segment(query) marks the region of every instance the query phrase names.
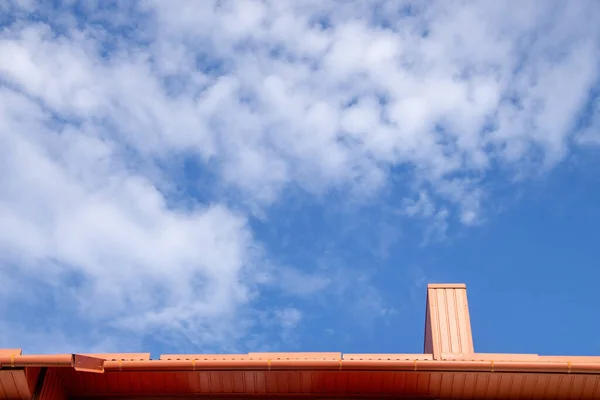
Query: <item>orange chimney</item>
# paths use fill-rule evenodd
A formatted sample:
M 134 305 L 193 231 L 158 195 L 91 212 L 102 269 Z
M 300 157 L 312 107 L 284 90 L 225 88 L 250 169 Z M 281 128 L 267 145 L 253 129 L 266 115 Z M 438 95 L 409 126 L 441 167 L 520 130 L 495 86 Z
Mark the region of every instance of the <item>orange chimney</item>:
M 461 355 L 474 353 L 466 290 L 466 284 L 429 284 L 427 292 L 426 315 L 424 353 L 433 355 L 433 359 L 459 358 Z

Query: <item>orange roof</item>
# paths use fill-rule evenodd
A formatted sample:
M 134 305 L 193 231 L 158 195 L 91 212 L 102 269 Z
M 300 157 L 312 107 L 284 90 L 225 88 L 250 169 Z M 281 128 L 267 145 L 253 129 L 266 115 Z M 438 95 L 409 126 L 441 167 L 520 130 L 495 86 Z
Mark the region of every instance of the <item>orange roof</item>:
M 465 285 L 429 285 L 428 290 L 424 354 L 267 353 L 256 353 L 223 355 L 191 354 L 166 354 L 153 361 L 148 353 L 60 355 L 23 355 L 19 349 L 0 350 L 0 399 L 21 399 L 60 400 L 70 398 L 175 397 L 219 396 L 354 397 L 467 398 L 523 398 L 600 399 L 600 357 L 539 356 L 534 354 L 486 354 L 473 352 Z

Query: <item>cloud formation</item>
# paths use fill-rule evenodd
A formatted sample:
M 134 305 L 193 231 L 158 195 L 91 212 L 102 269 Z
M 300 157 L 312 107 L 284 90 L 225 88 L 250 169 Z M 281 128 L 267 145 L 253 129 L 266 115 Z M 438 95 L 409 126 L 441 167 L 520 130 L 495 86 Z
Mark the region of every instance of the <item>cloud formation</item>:
M 73 317 L 99 331 L 110 329 L 139 338 L 142 331 L 157 333 L 161 338 L 208 348 L 235 347 L 246 339 L 258 319 L 254 303 L 265 286 L 295 296 L 315 295 L 329 286 L 336 276 L 274 266 L 248 222 L 266 212 L 291 190 L 318 197 L 335 191 L 370 202 L 393 184 L 402 195 L 398 206 L 403 215 L 428 219 L 432 231 L 444 233 L 450 220 L 471 226 L 485 217 L 489 179 L 526 179 L 555 166 L 576 147 L 598 144 L 598 114 L 586 113 L 598 82 L 600 35 L 596 3 L 531 1 L 515 9 L 487 2 L 444 1 L 415 4 L 403 1 L 353 1 L 192 1 L 116 3 L 66 1 L 55 7 L 20 0 L 4 4 L 0 43 L 0 276 L 10 284 L 5 304 L 24 303 L 35 313 L 51 303 L 63 312 L 55 329 L 65 329 Z M 267 311 L 285 333 L 302 321 L 302 310 L 289 305 Z M 24 296 L 25 285 L 52 293 L 41 301 Z M 378 309 L 386 309 L 371 285 L 362 283 Z

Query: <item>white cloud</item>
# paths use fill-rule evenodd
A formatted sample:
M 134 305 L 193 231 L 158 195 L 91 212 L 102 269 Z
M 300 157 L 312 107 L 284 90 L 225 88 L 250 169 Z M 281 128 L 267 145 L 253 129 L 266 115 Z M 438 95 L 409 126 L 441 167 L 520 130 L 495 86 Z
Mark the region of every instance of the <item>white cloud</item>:
M 517 9 L 484 2 L 433 2 L 410 13 L 400 12 L 408 3 L 392 1 L 373 2 L 202 1 L 144 1 L 138 6 L 120 6 L 115 12 L 90 6 L 88 17 L 96 24 L 76 23 L 72 13 L 40 7 L 41 22 L 33 22 L 15 1 L 10 8 L 16 19 L 0 32 L 0 119 L 0 226 L 1 274 L 15 283 L 30 279 L 71 287 L 54 295 L 62 301 L 77 301 L 79 317 L 87 321 L 111 321 L 120 330 L 158 329 L 166 335 L 209 345 L 238 340 L 251 323 L 252 296 L 265 281 L 260 248 L 248 225 L 246 211 L 269 208 L 289 186 L 316 195 L 341 188 L 359 196 L 374 196 L 389 183 L 392 168 L 408 167 L 412 173 L 400 176 L 408 192 L 406 214 L 430 218 L 433 232 L 444 233 L 451 217 L 467 225 L 477 224 L 485 215 L 486 188 L 481 182 L 494 169 L 524 176 L 557 163 L 568 153 L 573 124 L 597 80 L 599 32 L 595 2 L 530 2 Z M 158 166 L 174 162 L 191 156 L 216 174 L 217 185 L 240 194 L 235 201 L 216 197 L 187 209 L 171 204 L 178 178 Z M 292 288 L 281 273 L 283 291 L 322 291 L 332 278 L 297 275 L 306 286 Z M 386 310 L 378 293 L 366 289 L 370 309 Z M 579 139 L 582 145 L 596 140 L 591 130 Z M 16 285 L 9 298 L 23 299 Z
M 592 105 L 590 112 L 589 119 L 580 133 L 576 136 L 576 140 L 579 144 L 584 146 L 589 145 L 595 146 L 596 145 L 600 145 L 600 97 L 595 100 L 595 101 Z
M 6 125 L 1 131 L 3 172 L 0 176 L 2 191 L 0 206 L 0 253 L 6 267 L 17 261 L 19 268 L 4 272 L 18 280 L 52 282 L 60 289 L 74 273 L 81 280 L 69 288 L 79 312 L 97 321 L 138 331 L 196 318 L 223 317 L 248 301 L 251 295 L 249 284 L 253 275 L 255 245 L 244 218 L 220 205 L 202 207 L 186 212 L 166 208 L 164 195 L 146 178 L 126 169 L 114 148 L 115 143 L 102 141 L 93 127 L 77 129 L 67 127 L 53 131 L 44 125 L 53 122 L 39 107 L 20 96 L 3 90 L 2 119 Z M 56 289 L 55 296 L 62 299 L 67 291 Z M 27 122 L 18 121 L 26 116 Z
M 277 312 L 277 316 L 281 321 L 281 325 L 286 329 L 292 329 L 296 327 L 300 321 L 302 317 L 301 311 L 295 308 L 286 308 Z
M 376 189 L 385 183 L 386 165 L 412 164 L 419 169 L 420 177 L 433 183 L 435 188 L 445 185 L 446 177 L 457 172 L 484 173 L 493 161 L 510 168 L 520 166 L 537 148 L 542 153 L 542 164 L 553 165 L 565 155 L 572 121 L 596 78 L 598 32 L 596 28 L 579 29 L 580 20 L 590 19 L 582 2 L 575 5 L 533 3 L 519 12 L 481 3 L 463 3 L 458 8 L 445 2 L 434 3 L 417 18 L 400 18 L 389 30 L 370 25 L 356 2 L 356 19 L 349 18 L 350 6 L 330 15 L 332 28 L 327 30 L 310 23 L 323 9 L 265 2 L 251 29 L 246 23 L 215 37 L 210 26 L 182 25 L 180 15 L 157 2 L 166 39 L 211 43 L 236 77 L 238 86 L 257 96 L 255 110 L 248 116 L 248 108 L 232 99 L 217 116 L 237 108 L 238 116 L 224 132 L 235 136 L 245 150 L 230 149 L 227 179 L 255 195 L 268 187 L 276 191 L 292 180 L 310 190 L 373 181 L 367 188 Z M 195 13 L 221 26 L 220 20 L 244 20 L 238 8 L 230 8 L 222 15 L 217 7 L 195 8 Z M 473 202 L 468 205 L 453 197 L 451 201 L 472 209 L 461 211 L 464 223 L 478 218 L 480 204 Z M 250 176 L 247 171 L 248 153 L 255 154 L 256 175 Z M 280 164 L 278 168 L 262 168 L 265 157 Z M 428 29 L 428 37 L 421 37 L 419 26 Z M 386 2 L 384 6 L 392 10 L 397 2 Z M 318 39 L 299 42 L 298 36 Z M 381 105 L 375 96 L 382 96 L 387 100 Z M 350 101 L 357 101 L 355 106 L 343 106 Z M 506 101 L 507 96 L 515 100 L 519 105 Z M 272 50 L 277 50 L 278 56 L 273 60 Z M 488 126 L 494 127 L 490 133 L 483 130 Z M 263 153 L 266 145 L 272 152 Z

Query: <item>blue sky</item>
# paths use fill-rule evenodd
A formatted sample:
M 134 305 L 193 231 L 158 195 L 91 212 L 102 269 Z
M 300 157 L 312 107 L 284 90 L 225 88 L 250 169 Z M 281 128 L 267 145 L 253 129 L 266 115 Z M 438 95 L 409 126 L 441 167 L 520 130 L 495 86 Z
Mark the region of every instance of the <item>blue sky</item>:
M 599 355 L 597 331 L 600 200 L 600 7 L 594 2 L 530 1 L 514 9 L 481 1 L 238 1 L 42 2 L 15 0 L 0 2 L 0 276 L 0 347 L 22 347 L 27 352 L 151 351 L 153 355 L 176 352 L 319 351 L 405 353 L 422 352 L 426 283 L 461 282 L 467 283 L 476 351 Z

